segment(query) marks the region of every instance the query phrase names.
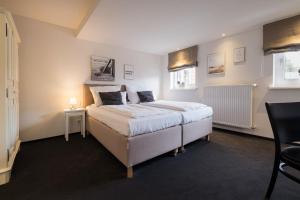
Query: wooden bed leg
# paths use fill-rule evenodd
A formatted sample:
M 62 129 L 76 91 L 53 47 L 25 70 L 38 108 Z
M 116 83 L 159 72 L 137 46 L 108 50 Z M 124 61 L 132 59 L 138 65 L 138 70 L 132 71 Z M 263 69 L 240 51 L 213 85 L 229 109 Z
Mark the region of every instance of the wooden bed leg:
M 209 143 L 210 139 L 210 135 L 207 135 L 206 138 L 206 139 Z
M 133 178 L 133 167 L 128 167 L 127 170 L 127 178 Z
M 174 157 L 177 156 L 178 152 L 178 148 L 177 148 L 173 151 L 173 155 Z
M 180 152 L 183 153 L 186 151 L 184 146 L 181 146 L 180 148 Z

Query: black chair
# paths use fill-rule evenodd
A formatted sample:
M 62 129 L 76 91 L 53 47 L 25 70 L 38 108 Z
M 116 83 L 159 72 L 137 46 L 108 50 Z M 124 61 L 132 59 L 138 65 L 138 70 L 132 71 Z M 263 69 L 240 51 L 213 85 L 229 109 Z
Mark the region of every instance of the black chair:
M 300 102 L 295 102 L 293 103 L 265 103 L 266 107 L 273 132 L 274 136 L 275 144 L 275 158 L 273 170 L 272 175 L 267 192 L 264 199 L 269 199 L 272 193 L 277 177 L 279 171 L 287 177 L 299 183 L 300 183 L 300 179 L 287 172 L 286 167 L 290 167 L 300 171 L 300 145 L 294 142 L 300 141 Z

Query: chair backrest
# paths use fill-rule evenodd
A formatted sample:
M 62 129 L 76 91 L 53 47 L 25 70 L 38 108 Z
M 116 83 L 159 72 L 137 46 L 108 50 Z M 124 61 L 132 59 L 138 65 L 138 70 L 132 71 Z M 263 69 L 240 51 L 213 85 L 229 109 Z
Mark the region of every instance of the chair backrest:
M 299 141 L 300 139 L 300 102 L 293 102 L 291 103 L 266 103 L 266 107 L 273 132 L 275 141 L 278 144 L 284 144 L 292 142 Z

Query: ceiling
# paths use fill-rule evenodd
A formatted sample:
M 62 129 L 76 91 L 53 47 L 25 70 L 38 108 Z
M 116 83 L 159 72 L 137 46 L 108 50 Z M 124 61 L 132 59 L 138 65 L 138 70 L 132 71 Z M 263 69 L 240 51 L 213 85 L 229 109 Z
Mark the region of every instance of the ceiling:
M 221 37 L 222 32 L 229 35 L 241 32 L 258 25 L 300 13 L 300 0 L 101 0 L 87 22 L 78 35 L 78 38 L 119 46 L 156 54 L 162 54 L 192 45 L 210 41 Z
M 96 3 L 96 0 L 0 0 L 0 6 L 5 8 L 12 12 L 13 14 L 22 16 L 27 17 L 41 21 L 57 25 L 73 29 L 77 29 L 86 16 L 88 15 L 90 11 Z
M 256 26 L 260 26 L 266 23 L 298 14 L 300 14 L 300 0 L 99 0 L 0 0 L 0 6 L 5 7 L 14 14 L 23 16 L 58 25 L 77 30 L 78 33 L 77 38 L 95 42 L 122 47 L 155 54 L 164 54 L 175 50 L 221 38 L 222 33 L 230 35 L 242 32 Z

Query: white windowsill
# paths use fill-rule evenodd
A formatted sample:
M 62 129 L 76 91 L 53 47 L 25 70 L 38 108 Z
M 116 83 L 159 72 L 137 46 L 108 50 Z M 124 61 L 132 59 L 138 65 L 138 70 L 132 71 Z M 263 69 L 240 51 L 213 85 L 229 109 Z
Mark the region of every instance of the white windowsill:
M 300 89 L 300 86 L 294 87 L 296 86 L 269 86 L 269 89 L 272 90 L 287 90 L 296 89 Z
M 171 91 L 191 91 L 199 89 L 197 87 L 195 88 L 170 88 Z

